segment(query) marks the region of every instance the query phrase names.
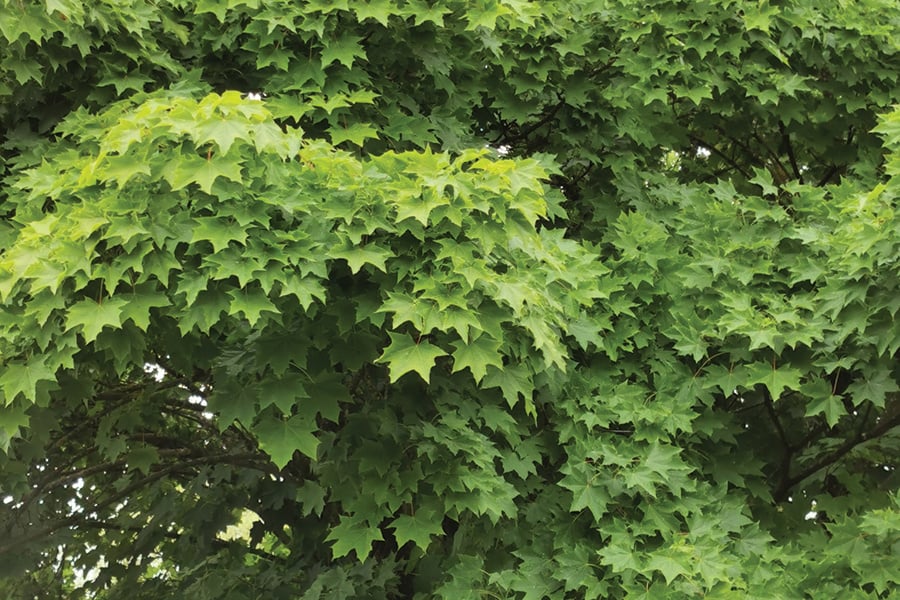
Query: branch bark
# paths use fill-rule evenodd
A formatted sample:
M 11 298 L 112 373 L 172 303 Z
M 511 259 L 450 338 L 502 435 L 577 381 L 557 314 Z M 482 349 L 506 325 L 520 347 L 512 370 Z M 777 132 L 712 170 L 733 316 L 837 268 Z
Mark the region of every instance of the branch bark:
M 780 502 L 786 499 L 792 488 L 821 470 L 839 461 L 860 444 L 876 439 L 884 435 L 900 424 L 900 400 L 893 400 L 873 428 L 866 431 L 861 427 L 857 429 L 856 433 L 833 451 L 812 463 L 793 476 L 784 477 L 773 495 L 776 502 Z M 861 424 L 864 425 L 865 416 Z

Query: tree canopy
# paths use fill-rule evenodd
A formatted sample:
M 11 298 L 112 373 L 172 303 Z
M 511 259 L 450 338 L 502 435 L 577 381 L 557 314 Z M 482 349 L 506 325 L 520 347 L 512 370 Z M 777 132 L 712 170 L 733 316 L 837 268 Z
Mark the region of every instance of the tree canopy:
M 645 0 L 367 0 L 45 0 L 0 0 L 0 593 L 9 598 L 191 599 L 440 598 L 889 598 L 898 588 L 900 408 L 900 20 L 895 0 Z

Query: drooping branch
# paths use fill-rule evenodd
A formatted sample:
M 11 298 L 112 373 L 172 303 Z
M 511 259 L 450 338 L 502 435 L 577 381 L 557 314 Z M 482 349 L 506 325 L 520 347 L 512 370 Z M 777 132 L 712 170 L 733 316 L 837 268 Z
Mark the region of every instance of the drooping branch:
M 544 112 L 543 116 L 535 122 L 511 135 L 509 134 L 508 130 L 504 130 L 492 143 L 501 145 L 512 144 L 525 140 L 533 133 L 537 130 L 551 122 L 558 112 L 565 104 L 565 99 L 559 95 L 557 103 L 550 107 L 550 109 Z
M 781 479 L 779 483 L 779 489 L 784 486 L 789 477 L 790 469 L 794 453 L 794 448 L 790 442 L 775 409 L 773 400 L 767 389 L 763 393 L 763 401 L 766 411 L 774 425 L 780 440 L 783 447 L 783 451 L 781 465 Z
M 823 456 L 806 467 L 797 474 L 783 478 L 773 496 L 776 502 L 783 501 L 788 495 L 791 489 L 795 486 L 821 470 L 836 463 L 862 443 L 876 439 L 888 433 L 895 427 L 900 426 L 900 400 L 895 399 L 887 408 L 874 427 L 866 431 L 863 427 L 868 414 L 863 416 L 860 428 L 858 428 L 855 434 L 831 452 Z
M 714 145 L 710 144 L 695 134 L 689 134 L 689 139 L 694 143 L 708 150 L 723 160 L 727 164 L 746 178 L 750 178 L 751 174 L 742 166 Z
M 67 527 L 79 524 L 86 514 L 99 514 L 104 510 L 129 497 L 138 491 L 166 477 L 188 468 L 204 465 L 229 464 L 257 470 L 273 475 L 278 472 L 274 465 L 266 461 L 256 462 L 263 458 L 257 453 L 242 453 L 234 454 L 226 453 L 185 459 L 164 466 L 134 481 L 117 492 L 105 498 L 99 499 L 79 512 L 39 527 L 32 528 L 29 533 L 19 538 L 10 539 L 0 546 L 0 555 L 16 550 L 27 544 L 43 538 Z
M 789 162 L 792 168 L 795 177 L 802 185 L 803 181 L 802 174 L 799 167 L 790 137 L 783 122 L 779 120 L 779 128 L 782 138 L 782 144 L 788 156 Z

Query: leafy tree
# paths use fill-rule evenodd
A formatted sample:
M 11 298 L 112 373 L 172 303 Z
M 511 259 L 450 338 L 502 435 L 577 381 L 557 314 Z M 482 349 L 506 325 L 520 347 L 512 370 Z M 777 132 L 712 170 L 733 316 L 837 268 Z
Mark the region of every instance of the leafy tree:
M 894 0 L 529 1 L 121 0 L 110 2 L 1 0 L 0 27 L 0 590 L 8 598 L 680 598 L 888 598 L 896 589 L 900 510 L 895 461 L 900 447 L 900 278 L 900 25 Z

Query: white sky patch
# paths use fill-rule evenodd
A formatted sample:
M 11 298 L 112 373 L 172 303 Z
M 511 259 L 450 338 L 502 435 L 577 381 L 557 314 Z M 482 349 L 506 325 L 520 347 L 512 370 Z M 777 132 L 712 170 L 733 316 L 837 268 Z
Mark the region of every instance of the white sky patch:
M 817 519 L 818 513 L 815 509 L 817 504 L 814 499 L 811 503 L 811 511 L 807 512 L 804 518 L 806 520 L 812 520 Z
M 157 382 L 161 382 L 166 376 L 166 371 L 159 365 L 151 363 L 144 363 L 144 372 L 152 375 Z

